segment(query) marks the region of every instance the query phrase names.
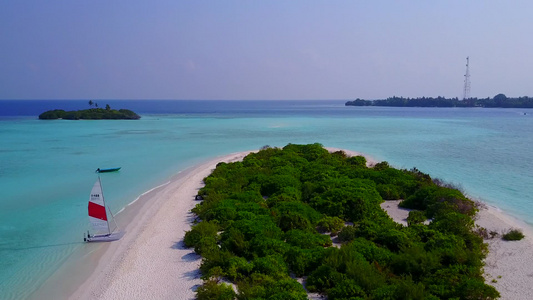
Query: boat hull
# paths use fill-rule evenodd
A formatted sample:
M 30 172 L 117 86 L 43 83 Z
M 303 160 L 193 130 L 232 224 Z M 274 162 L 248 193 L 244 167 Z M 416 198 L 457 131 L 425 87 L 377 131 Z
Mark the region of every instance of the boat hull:
M 97 169 L 96 172 L 98 173 L 102 173 L 115 172 L 120 170 L 122 168 L 120 167 L 116 168 L 102 169 Z
M 108 235 L 102 235 L 86 237 L 84 239 L 85 242 L 109 242 L 118 240 L 124 236 L 124 232 L 120 231 L 121 232 L 115 232 Z

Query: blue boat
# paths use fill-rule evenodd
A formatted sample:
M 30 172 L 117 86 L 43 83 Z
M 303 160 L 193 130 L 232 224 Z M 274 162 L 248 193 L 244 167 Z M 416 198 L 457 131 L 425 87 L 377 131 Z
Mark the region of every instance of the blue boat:
M 120 170 L 122 168 L 120 167 L 116 168 L 114 168 L 102 169 L 99 168 L 94 172 L 98 173 L 115 172 Z

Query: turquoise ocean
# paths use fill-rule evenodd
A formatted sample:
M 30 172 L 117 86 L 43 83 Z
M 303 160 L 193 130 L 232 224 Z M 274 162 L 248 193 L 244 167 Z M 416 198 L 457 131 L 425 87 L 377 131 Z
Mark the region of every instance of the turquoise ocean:
M 344 101 L 199 101 L 99 100 L 101 106 L 132 109 L 143 117 L 139 120 L 107 120 L 91 121 L 37 120 L 38 113 L 51 109 L 89 109 L 87 101 L 26 101 L 0 101 L 0 299 L 23 299 L 28 297 L 46 281 L 67 259 L 87 245 L 82 242 L 83 234 L 88 228 L 87 203 L 92 186 L 99 176 L 94 172 L 97 168 L 122 167 L 120 172 L 100 175 L 108 204 L 114 213 L 118 213 L 142 194 L 167 182 L 174 175 L 194 165 L 221 155 L 260 148 L 266 145 L 282 147 L 289 143 L 315 143 L 362 152 L 378 160 L 385 160 L 395 167 L 408 169 L 415 167 L 430 175 L 461 186 L 470 197 L 482 200 L 525 222 L 533 222 L 533 110 L 519 109 L 444 108 L 344 107 Z

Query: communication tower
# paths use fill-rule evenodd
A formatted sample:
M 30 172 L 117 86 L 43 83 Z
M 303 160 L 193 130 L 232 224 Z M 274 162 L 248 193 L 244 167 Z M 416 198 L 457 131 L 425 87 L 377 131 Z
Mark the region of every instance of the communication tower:
M 464 76 L 464 85 L 463 96 L 463 100 L 469 99 L 470 97 L 470 82 L 469 63 L 469 57 L 467 57 L 466 60 L 467 61 L 466 66 L 466 72 Z

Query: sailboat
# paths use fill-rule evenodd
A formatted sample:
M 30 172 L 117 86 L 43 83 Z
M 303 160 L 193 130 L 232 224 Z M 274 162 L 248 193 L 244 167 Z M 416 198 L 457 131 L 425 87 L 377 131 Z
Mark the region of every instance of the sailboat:
M 86 237 L 84 233 L 84 241 L 89 242 L 96 242 L 111 241 L 120 239 L 123 234 L 119 230 L 114 218 L 114 216 L 105 203 L 100 177 L 98 179 L 93 186 L 90 195 L 88 206 L 88 214 L 93 233 L 88 232 Z M 114 224 L 114 229 L 111 231 L 110 221 L 108 217 L 108 211 Z

